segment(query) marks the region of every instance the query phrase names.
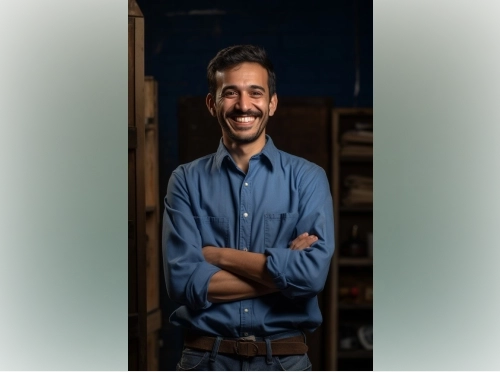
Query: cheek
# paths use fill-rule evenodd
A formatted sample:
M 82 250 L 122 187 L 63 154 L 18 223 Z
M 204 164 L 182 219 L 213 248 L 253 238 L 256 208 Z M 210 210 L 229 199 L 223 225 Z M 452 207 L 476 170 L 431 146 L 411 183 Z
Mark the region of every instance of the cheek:
M 222 103 L 220 103 L 217 108 L 217 113 L 218 111 L 219 116 L 224 116 L 225 114 L 226 113 L 230 111 L 230 105 Z

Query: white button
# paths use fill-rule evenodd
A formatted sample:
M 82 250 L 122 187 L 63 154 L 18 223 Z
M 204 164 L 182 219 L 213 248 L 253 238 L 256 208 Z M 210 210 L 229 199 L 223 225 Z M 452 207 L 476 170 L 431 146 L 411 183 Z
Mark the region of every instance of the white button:
M 244 312 L 248 313 L 246 312 L 250 311 L 246 308 L 244 310 Z
M 248 332 L 244 332 L 244 336 L 248 336 Z
M 246 182 L 244 184 L 244 186 L 248 187 L 246 186 L 250 185 Z
M 243 214 L 243 215 L 245 218 L 248 217 L 248 213 L 246 212 L 244 213 Z
M 243 251 L 248 251 L 248 248 L 244 247 L 246 248 L 243 248 Z

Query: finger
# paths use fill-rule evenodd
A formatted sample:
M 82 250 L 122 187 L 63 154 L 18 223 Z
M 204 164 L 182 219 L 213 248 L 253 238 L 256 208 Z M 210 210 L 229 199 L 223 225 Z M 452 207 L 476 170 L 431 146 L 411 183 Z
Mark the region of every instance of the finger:
M 305 232 L 301 234 L 296 237 L 293 241 L 294 242 L 299 241 L 309 236 L 309 233 Z
M 304 233 L 300 235 L 293 240 L 292 243 L 296 243 L 295 244 L 299 243 L 299 244 L 307 239 L 308 239 L 309 236 L 308 233 Z
M 309 248 L 314 242 L 318 240 L 318 237 L 313 235 L 309 235 L 311 236 L 296 238 L 292 243 L 290 247 L 293 250 Z
M 294 248 L 298 246 L 296 245 L 303 239 L 309 235 L 307 234 L 309 233 L 305 232 L 296 237 L 290 244 L 290 248 Z
M 316 242 L 318 239 L 318 237 L 316 236 L 308 236 L 301 246 L 300 247 L 301 249 L 310 248 L 312 244 Z

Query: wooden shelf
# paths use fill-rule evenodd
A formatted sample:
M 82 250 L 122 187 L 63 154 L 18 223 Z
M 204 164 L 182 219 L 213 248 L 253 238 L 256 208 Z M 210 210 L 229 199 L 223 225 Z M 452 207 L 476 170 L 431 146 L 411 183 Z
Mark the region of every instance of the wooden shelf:
M 357 237 L 364 242 L 373 231 L 373 204 L 369 203 L 353 205 L 343 205 L 343 199 L 354 195 L 346 182 L 346 178 L 352 175 L 360 177 L 362 181 L 370 179 L 373 183 L 373 152 L 365 149 L 355 152 L 356 148 L 343 145 L 344 133 L 359 129 L 359 123 L 370 124 L 373 128 L 373 108 L 336 107 L 332 111 L 331 147 L 333 156 L 330 164 L 332 179 L 331 185 L 334 202 L 334 209 L 336 246 L 340 247 L 352 236 L 353 226 L 357 226 Z M 326 369 L 331 371 L 340 370 L 371 370 L 372 352 L 364 350 L 339 350 L 339 325 L 347 321 L 362 325 L 373 316 L 373 303 L 354 303 L 354 298 L 347 298 L 340 294 L 341 287 L 357 287 L 360 292 L 358 297 L 360 301 L 365 298 L 368 288 L 373 288 L 373 258 L 365 256 L 357 257 L 343 257 L 338 254 L 332 262 L 329 282 L 330 290 L 337 296 L 332 302 L 325 317 L 324 326 L 326 330 L 324 340 L 325 347 L 330 351 L 326 357 Z
M 362 155 L 358 156 L 348 155 L 341 155 L 340 157 L 340 161 L 344 163 L 368 163 L 373 162 L 373 156 L 369 155 Z
M 354 257 L 339 257 L 338 261 L 338 265 L 341 266 L 372 266 L 373 264 L 373 258 L 369 257 L 358 257 L 360 258 Z
M 340 350 L 342 351 L 338 351 L 338 358 L 341 359 L 364 359 L 373 358 L 373 351 L 371 350 Z
M 340 302 L 338 305 L 339 310 L 372 310 L 373 308 L 373 304 L 371 303 L 362 304 L 350 303 L 344 303 Z
M 373 212 L 373 208 L 371 205 L 367 205 L 365 206 L 342 206 L 339 208 L 339 212 L 350 213 L 366 213 Z

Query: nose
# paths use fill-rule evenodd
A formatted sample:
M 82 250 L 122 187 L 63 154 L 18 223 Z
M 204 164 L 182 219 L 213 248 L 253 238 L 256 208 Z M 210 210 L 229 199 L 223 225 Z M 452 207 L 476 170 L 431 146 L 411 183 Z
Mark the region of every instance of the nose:
M 237 108 L 244 112 L 245 112 L 250 109 L 251 105 L 250 98 L 247 93 L 243 93 L 239 95 L 238 101 L 236 105 Z

